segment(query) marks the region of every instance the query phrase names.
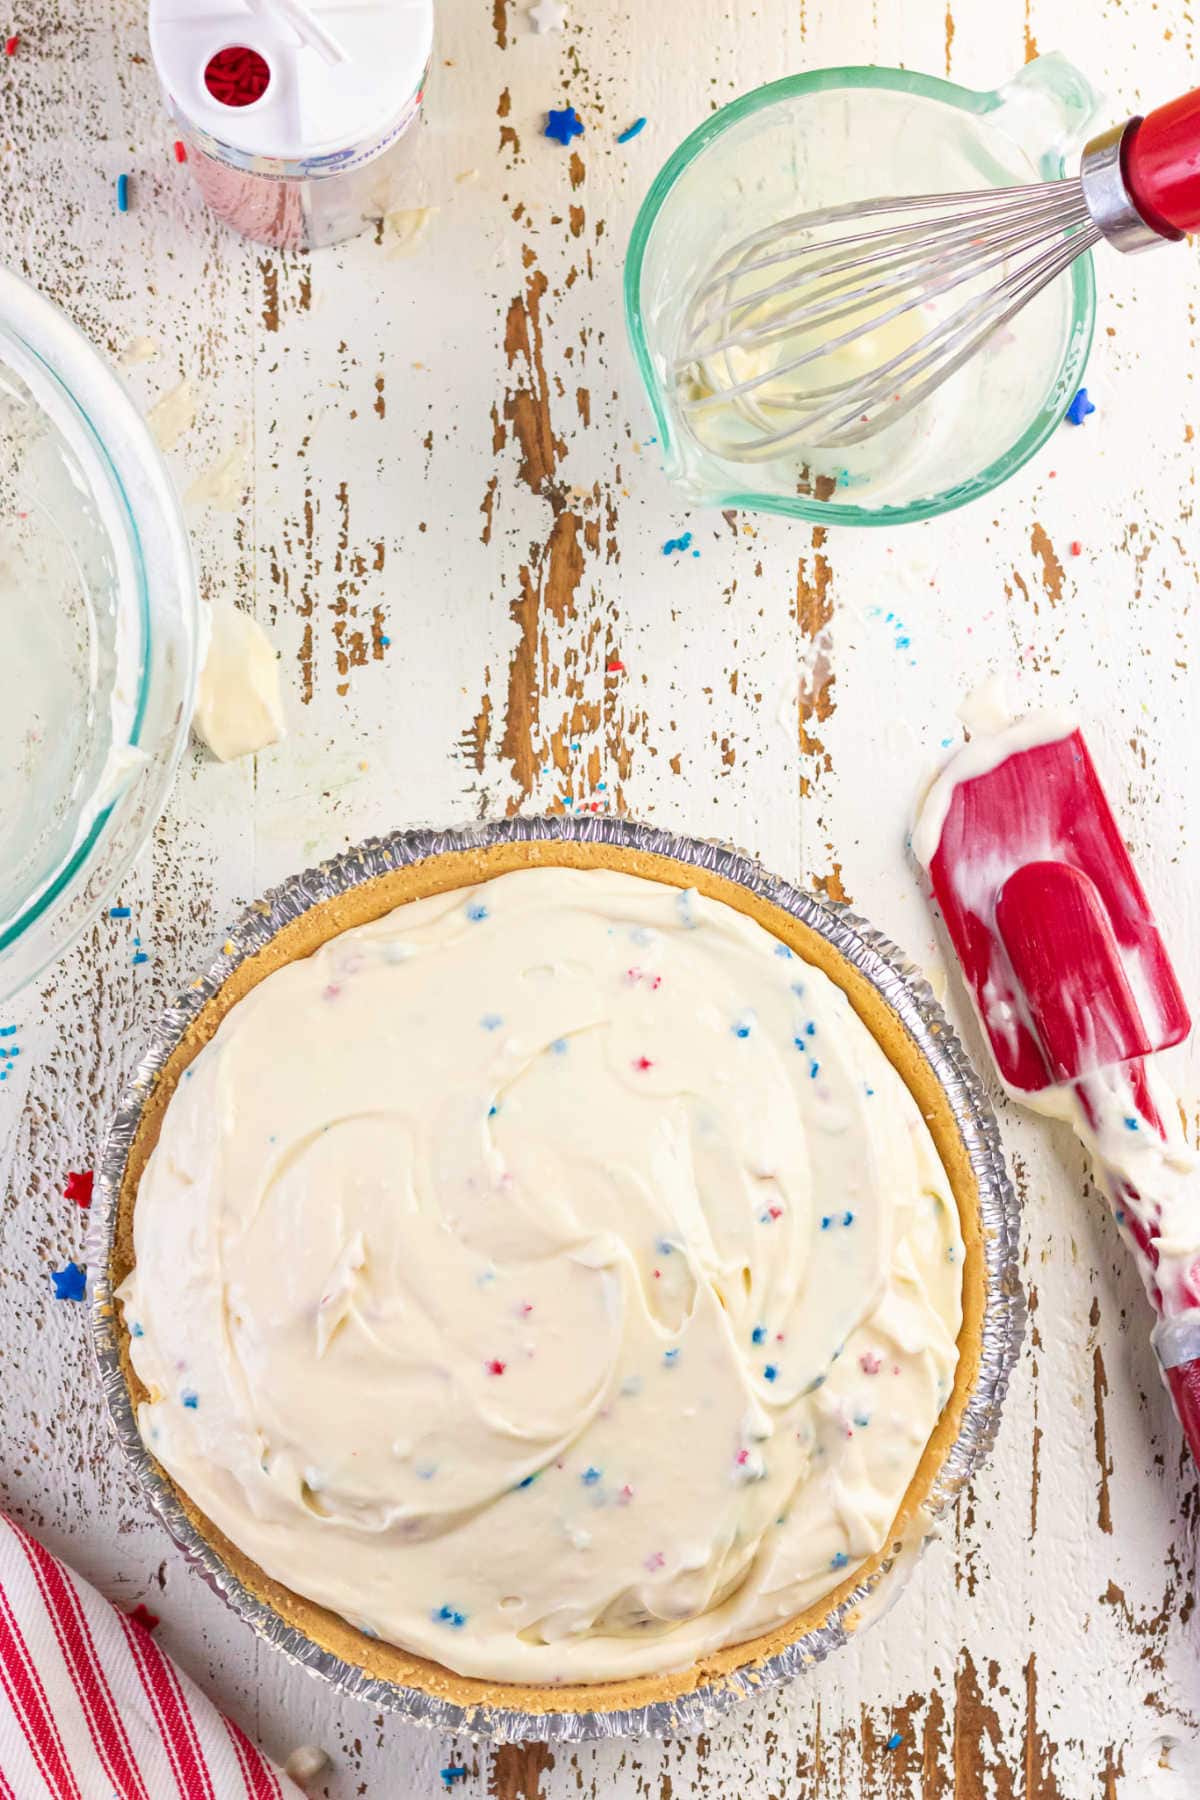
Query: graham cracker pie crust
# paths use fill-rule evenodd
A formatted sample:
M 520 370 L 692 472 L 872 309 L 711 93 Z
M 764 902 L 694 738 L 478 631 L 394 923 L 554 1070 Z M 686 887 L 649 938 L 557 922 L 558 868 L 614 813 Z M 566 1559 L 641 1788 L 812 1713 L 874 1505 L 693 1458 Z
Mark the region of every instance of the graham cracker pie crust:
M 882 1550 L 819 1602 L 769 1633 L 707 1655 L 684 1670 L 621 1681 L 556 1687 L 500 1683 L 468 1678 L 360 1632 L 341 1618 L 274 1581 L 224 1537 L 178 1487 L 173 1488 L 191 1522 L 247 1589 L 316 1645 L 375 1678 L 411 1687 L 467 1708 L 499 1707 L 528 1713 L 617 1711 L 672 1700 L 767 1659 L 823 1623 L 847 1595 L 874 1578 L 887 1579 L 883 1566 L 905 1539 L 958 1432 L 978 1375 L 987 1284 L 976 1179 L 947 1096 L 922 1052 L 870 982 L 826 940 L 786 912 L 733 881 L 665 856 L 590 841 L 503 841 L 476 849 L 442 853 L 383 875 L 313 906 L 235 968 L 189 1026 L 145 1103 L 125 1167 L 110 1265 L 114 1291 L 134 1265 L 133 1217 L 141 1175 L 159 1137 L 163 1116 L 182 1072 L 212 1036 L 228 1010 L 273 970 L 311 953 L 345 929 L 372 921 L 407 901 L 482 882 L 512 870 L 544 865 L 618 870 L 679 888 L 692 888 L 752 918 L 840 987 L 907 1085 L 926 1120 L 958 1205 L 964 1243 L 963 1314 L 955 1383 Z M 122 1369 L 135 1407 L 148 1397 L 132 1368 L 123 1316 L 117 1322 Z

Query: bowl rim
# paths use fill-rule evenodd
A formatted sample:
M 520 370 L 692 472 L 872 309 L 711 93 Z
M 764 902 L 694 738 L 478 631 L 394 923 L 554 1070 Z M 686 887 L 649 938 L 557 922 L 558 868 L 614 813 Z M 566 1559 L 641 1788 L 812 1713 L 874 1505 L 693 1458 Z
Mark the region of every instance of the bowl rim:
M 652 233 L 670 192 L 691 164 L 725 133 L 772 105 L 819 92 L 878 89 L 913 94 L 983 117 L 999 108 L 1004 98 L 1002 90 L 972 90 L 946 78 L 880 65 L 837 65 L 785 77 L 753 89 L 711 114 L 689 133 L 663 164 L 642 201 L 632 228 L 624 267 L 624 304 L 627 333 L 637 369 L 651 407 L 664 455 L 670 457 L 675 439 L 654 368 L 641 301 L 642 274 Z M 881 527 L 917 522 L 947 513 L 988 494 L 1027 463 L 1060 426 L 1085 374 L 1095 330 L 1096 286 L 1091 250 L 1076 258 L 1066 271 L 1072 294 L 1070 322 L 1058 371 L 1046 401 L 1015 443 L 979 473 L 940 492 L 908 503 L 874 508 L 731 488 L 729 492 L 698 499 L 684 482 L 680 484 L 696 504 L 761 511 L 823 524 Z M 1066 163 L 1058 157 L 1058 172 L 1065 175 Z
M 139 749 L 156 670 L 155 618 L 161 607 L 156 595 L 170 583 L 182 653 L 170 658 L 179 678 L 179 702 L 166 756 L 156 754 L 96 816 L 61 864 L 0 930 L 0 996 L 14 993 L 73 945 L 128 870 L 163 809 L 186 744 L 198 675 L 199 600 L 190 544 L 179 499 L 148 428 L 124 386 L 86 335 L 51 301 L 10 270 L 0 270 L 0 360 L 8 361 L 41 408 L 43 389 L 59 404 L 50 416 L 91 479 L 101 482 L 108 504 L 107 517 L 119 521 L 131 570 L 139 631 L 138 687 L 127 744 Z M 93 857 L 114 817 L 140 780 L 148 780 L 138 827 L 119 848 L 110 836 L 111 860 L 104 869 L 103 887 L 59 936 L 52 927 L 96 872 Z M 103 434 L 95 421 L 102 415 L 106 422 Z
M 556 815 L 508 819 L 454 830 L 409 829 L 374 838 L 283 882 L 245 909 L 204 976 L 197 977 L 158 1018 L 108 1129 L 100 1157 L 87 1241 L 91 1341 L 114 1430 L 135 1478 L 169 1532 L 208 1582 L 258 1635 L 342 1692 L 430 1727 L 504 1741 L 677 1735 L 703 1729 L 741 1701 L 790 1681 L 850 1638 L 859 1623 L 885 1609 L 928 1539 L 933 1522 L 956 1499 L 992 1445 L 1010 1373 L 1021 1343 L 1026 1309 L 1020 1281 L 1018 1201 L 1005 1166 L 997 1122 L 981 1082 L 925 979 L 890 941 L 850 910 L 771 875 L 757 861 L 734 849 L 609 815 L 578 817 Z M 565 843 L 633 851 L 694 866 L 781 909 L 823 938 L 877 991 L 945 1092 L 978 1193 L 983 1300 L 979 1364 L 962 1404 L 960 1423 L 917 1509 L 917 1527 L 898 1553 L 893 1545 L 877 1568 L 835 1600 L 821 1622 L 763 1660 L 747 1663 L 674 1697 L 606 1710 L 525 1710 L 457 1699 L 373 1675 L 312 1640 L 248 1587 L 195 1523 L 142 1441 L 122 1357 L 122 1329 L 110 1277 L 127 1162 L 159 1076 L 205 1006 L 239 966 L 316 905 L 336 899 L 370 880 L 449 853 L 472 853 L 515 842 L 537 845 Z

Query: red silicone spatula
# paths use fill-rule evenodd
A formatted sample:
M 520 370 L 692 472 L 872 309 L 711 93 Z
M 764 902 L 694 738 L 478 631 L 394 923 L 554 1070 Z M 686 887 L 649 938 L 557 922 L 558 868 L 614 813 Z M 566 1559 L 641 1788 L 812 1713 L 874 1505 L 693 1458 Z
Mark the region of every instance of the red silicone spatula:
M 1091 1151 L 1160 1319 L 1153 1339 L 1193 1455 L 1200 1463 L 1200 1261 L 1189 1252 L 1189 1214 L 1200 1246 L 1200 1182 L 1145 1060 L 1183 1039 L 1191 1029 L 1188 1011 L 1145 896 L 1079 730 L 1068 721 L 1034 716 L 973 741 L 949 763 L 929 794 L 914 832 L 914 850 L 923 861 L 1003 1080 L 1018 1100 L 1069 1117 Z

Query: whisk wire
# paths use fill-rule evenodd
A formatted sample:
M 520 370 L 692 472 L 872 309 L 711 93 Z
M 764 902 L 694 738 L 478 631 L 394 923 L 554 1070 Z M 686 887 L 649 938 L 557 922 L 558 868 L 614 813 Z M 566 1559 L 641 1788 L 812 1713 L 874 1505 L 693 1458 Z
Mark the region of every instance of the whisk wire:
M 886 256 L 877 252 L 822 268 L 810 276 L 795 307 L 774 311 L 760 325 L 736 323 L 741 315 L 751 318 L 772 300 L 798 293 L 794 279 L 786 279 L 744 297 L 731 298 L 718 318 L 725 327 L 725 336 L 703 346 L 704 355 L 713 355 L 728 348 L 764 345 L 803 329 L 863 310 L 876 294 L 916 287 L 927 291 L 931 265 L 942 274 L 976 265 L 974 275 L 1004 260 L 1010 249 L 1032 247 L 1086 223 L 1088 216 L 1083 206 L 1066 216 L 1046 214 L 1034 233 L 1024 224 L 988 241 L 998 254 L 986 265 L 978 265 L 979 238 L 973 230 L 947 237 L 934 260 L 927 241 Z M 866 267 L 875 278 L 867 285 L 847 289 L 846 282 L 856 270 Z M 816 304 L 820 299 L 837 303 L 823 308 Z M 699 344 L 703 332 L 692 327 Z
M 1067 267 L 1078 252 L 1072 241 L 1049 246 L 1034 263 L 1025 265 L 985 297 L 972 300 L 909 347 L 856 381 L 786 399 L 783 395 L 758 403 L 751 392 L 742 398 L 750 403 L 748 415 L 766 434 L 744 459 L 758 461 L 777 454 L 790 443 L 823 444 L 830 447 L 846 447 L 879 430 L 879 415 L 873 411 L 884 403 L 888 423 L 902 418 L 963 364 L 995 330 L 1000 329 L 1023 305 Z M 776 431 L 766 413 L 775 409 L 796 414 L 790 426 Z M 838 396 L 825 406 L 796 413 L 796 407 L 832 391 Z M 895 392 L 928 370 L 933 371 L 926 380 L 904 392 Z M 1098 240 L 1099 231 L 1093 231 L 1088 244 Z
M 1063 194 L 1045 194 L 1016 206 L 997 209 L 965 208 L 952 218 L 931 222 L 922 218 L 906 224 L 891 224 L 874 230 L 830 238 L 812 238 L 818 222 L 814 215 L 805 223 L 795 222 L 796 234 L 807 241 L 787 243 L 792 225 L 771 234 L 775 243 L 784 245 L 769 255 L 753 259 L 754 244 L 746 240 L 719 260 L 708 280 L 699 287 L 693 297 L 693 307 L 727 282 L 731 274 L 753 275 L 782 263 L 792 262 L 803 256 L 825 256 L 846 246 L 858 251 L 862 246 L 879 245 L 890 239 L 916 241 L 932 251 L 941 233 L 971 232 L 998 222 L 1015 222 L 1045 214 L 1057 215 L 1075 206 L 1087 211 L 1079 182 L 1062 182 Z
M 689 297 L 674 367 L 683 411 L 695 428 L 705 416 L 725 410 L 745 428 L 727 449 L 738 460 L 763 461 L 792 446 L 849 446 L 902 418 L 927 399 L 1026 304 L 1104 234 L 1093 218 L 1081 179 L 962 194 L 905 196 L 820 209 L 750 233 L 723 255 Z M 856 371 L 846 358 L 869 356 L 879 346 L 873 363 Z M 889 355 L 897 328 L 913 335 Z M 931 313 L 933 325 L 922 331 L 920 313 Z
M 987 274 L 1007 261 L 1008 249 L 1003 244 L 984 262 L 973 256 L 948 265 L 936 264 L 937 276 L 895 285 L 885 281 L 868 288 L 859 288 L 820 304 L 798 307 L 787 330 L 778 334 L 784 337 L 799 335 L 849 316 L 859 321 L 840 335 L 825 338 L 785 362 L 737 379 L 727 358 L 725 367 L 731 378 L 708 393 L 683 401 L 684 410 L 695 415 L 710 411 L 769 385 L 776 398 L 793 405 L 801 396 L 780 394 L 779 382 L 873 332 Z M 704 367 L 718 356 L 758 341 L 752 333 L 733 333 L 693 355 L 692 363 Z M 900 294 L 892 307 L 872 310 L 872 299 L 883 291 Z M 1045 232 L 1026 247 L 1035 248 L 1048 239 L 1057 244 L 1061 234 Z M 878 372 L 883 376 L 897 364 L 895 359 Z M 807 388 L 802 394 L 805 399 L 813 392 Z

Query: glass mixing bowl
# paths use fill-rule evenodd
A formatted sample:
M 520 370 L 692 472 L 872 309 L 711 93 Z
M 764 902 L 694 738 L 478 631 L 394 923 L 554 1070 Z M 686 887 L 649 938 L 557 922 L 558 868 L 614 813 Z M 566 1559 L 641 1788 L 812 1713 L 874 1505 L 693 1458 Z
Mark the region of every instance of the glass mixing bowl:
M 197 597 L 190 551 L 177 498 L 153 441 L 130 399 L 89 343 L 52 304 L 12 274 L 0 270 L 0 696 L 10 771 L 0 790 L 0 997 L 8 997 L 64 950 L 109 898 L 159 815 L 188 733 L 196 677 Z
M 874 438 L 850 449 L 796 452 L 769 464 L 738 462 L 703 445 L 681 415 L 673 374 L 685 304 L 714 260 L 748 234 L 800 211 L 889 195 L 921 194 L 1060 178 L 1073 170 L 1097 101 L 1087 82 L 1062 56 L 1036 58 L 1002 89 L 982 93 L 900 69 L 854 67 L 818 70 L 763 86 L 711 116 L 682 143 L 656 178 L 635 222 L 625 272 L 626 314 L 633 350 L 650 398 L 669 475 L 696 503 L 772 511 L 825 524 L 894 525 L 942 513 L 989 492 L 1024 464 L 1056 429 L 1081 381 L 1093 331 L 1095 292 L 1090 255 L 1044 291 L 931 399 Z

